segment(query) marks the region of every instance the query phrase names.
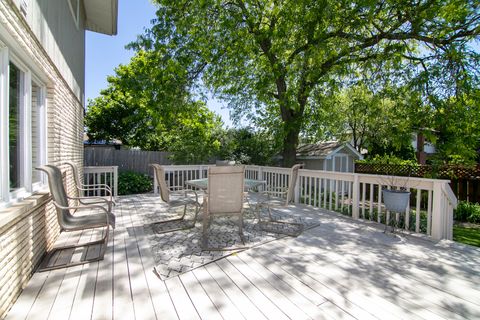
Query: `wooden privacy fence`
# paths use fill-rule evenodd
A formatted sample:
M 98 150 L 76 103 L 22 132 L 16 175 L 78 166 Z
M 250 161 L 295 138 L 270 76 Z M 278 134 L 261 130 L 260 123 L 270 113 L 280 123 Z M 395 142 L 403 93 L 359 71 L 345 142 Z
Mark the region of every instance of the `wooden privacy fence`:
M 155 163 L 165 165 L 171 164 L 171 162 L 168 158 L 169 153 L 167 152 L 152 151 L 132 150 L 117 150 L 112 147 L 84 147 L 84 166 L 88 167 L 93 166 L 117 166 L 119 171 L 132 171 L 152 175 L 151 168 L 147 167 L 151 163 Z
M 464 166 L 445 165 L 440 167 L 428 165 L 419 165 L 415 166 L 407 165 L 383 164 L 375 164 L 355 163 L 355 173 L 360 173 L 386 175 L 433 178 L 450 180 L 450 186 L 455 195 L 458 200 L 462 200 L 480 203 L 480 165 L 468 167 Z

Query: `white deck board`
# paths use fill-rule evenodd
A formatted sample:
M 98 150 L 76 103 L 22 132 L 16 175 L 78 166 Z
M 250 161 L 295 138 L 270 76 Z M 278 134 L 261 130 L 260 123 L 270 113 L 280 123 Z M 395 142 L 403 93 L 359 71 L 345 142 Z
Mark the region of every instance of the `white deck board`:
M 216 262 L 219 267 L 230 277 L 237 287 L 241 288 L 242 292 L 250 298 L 250 299 L 263 314 L 269 319 L 289 319 L 282 311 L 255 286 L 253 284 L 249 279 L 234 267 L 231 263 L 225 259 Z
M 185 290 L 181 281 L 178 277 L 174 277 L 165 281 L 165 283 L 175 306 L 176 311 L 180 320 L 189 319 L 201 319 L 193 304 L 188 294 Z
M 212 263 L 205 266 L 205 268 L 208 272 L 212 278 L 214 278 L 225 293 L 232 301 L 243 316 L 247 319 L 259 319 L 257 320 L 267 319 L 265 316 L 241 290 L 223 271 L 216 263 Z
M 290 286 L 285 278 L 289 278 L 289 276 L 285 274 L 279 277 L 264 266 L 245 254 L 238 255 L 238 259 L 242 261 L 246 266 L 259 275 L 272 286 L 276 288 L 290 301 L 298 308 L 304 312 L 308 316 L 313 319 L 321 319 L 322 315 L 320 310 L 317 306 L 327 300 L 322 298 L 323 301 L 319 303 L 314 302 L 308 298 L 308 294 L 304 295 L 299 292 L 295 287 Z M 313 296 L 317 295 L 314 292 Z
M 229 260 L 241 273 L 252 281 L 257 288 L 258 288 L 291 319 L 314 319 L 308 314 L 304 308 L 297 304 L 299 302 L 296 295 L 289 288 L 285 290 L 285 286 L 282 287 L 279 282 L 274 285 L 266 278 L 262 277 L 258 272 L 258 270 L 254 270 L 247 265 L 240 259 L 236 256 L 232 256 Z
M 189 296 L 201 318 L 208 319 L 216 320 L 223 319 L 219 312 L 217 308 L 199 282 L 193 272 L 188 272 L 179 276 L 182 283 L 189 294 Z
M 240 311 L 235 305 L 232 301 L 235 297 L 228 297 L 225 293 L 215 280 L 210 275 L 207 270 L 203 267 L 193 270 L 193 274 L 204 289 L 208 296 L 215 306 L 219 313 L 223 318 L 240 319 L 244 319 Z
M 35 274 L 8 315 L 8 319 L 222 319 L 476 319 L 480 317 L 480 249 L 446 241 L 434 242 L 426 238 L 407 235 L 395 236 L 382 234 L 382 228 L 373 223 L 357 221 L 332 213 L 307 207 L 295 207 L 296 212 L 319 222 L 320 226 L 304 232 L 297 238 L 286 238 L 255 247 L 164 281 L 160 280 L 152 271 L 155 265 L 141 220 L 136 213 L 150 209 L 153 203 L 145 203 L 145 198 L 121 197 L 116 207 L 117 227 L 111 234 L 104 260 L 71 268 L 55 270 Z M 89 256 L 97 253 L 98 247 L 89 250 Z M 58 259 L 69 258 L 61 255 Z
M 143 226 L 138 216 L 134 214 L 130 214 L 132 224 L 132 228 L 128 231 L 135 236 L 143 266 L 148 287 L 144 289 L 149 291 L 155 311 L 157 319 L 167 320 L 172 319 L 178 319 L 175 307 L 164 282 L 159 280 L 153 271 L 155 265 L 153 260 L 151 257 L 151 251 L 148 242 L 145 238 Z M 131 207 L 130 212 L 134 213 L 142 208 L 142 202 L 131 201 L 129 209 Z

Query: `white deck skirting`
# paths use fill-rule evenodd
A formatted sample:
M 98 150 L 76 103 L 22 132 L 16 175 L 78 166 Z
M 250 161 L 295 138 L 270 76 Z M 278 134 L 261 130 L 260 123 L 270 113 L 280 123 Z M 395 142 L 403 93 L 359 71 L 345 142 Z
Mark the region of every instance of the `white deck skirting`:
M 480 319 L 480 249 L 447 241 L 434 242 L 424 237 L 384 234 L 383 227 L 371 222 L 350 219 L 335 213 L 298 205 L 295 213 L 315 217 L 321 225 L 305 232 L 297 238 L 286 238 L 268 243 L 162 281 L 152 272 L 154 265 L 149 246 L 136 212 L 144 205 L 138 200 L 146 197 L 129 196 L 120 198 L 116 207 L 117 227 L 112 233 L 104 260 L 86 265 L 35 274 L 8 315 L 7 319 L 220 319 L 470 319 Z

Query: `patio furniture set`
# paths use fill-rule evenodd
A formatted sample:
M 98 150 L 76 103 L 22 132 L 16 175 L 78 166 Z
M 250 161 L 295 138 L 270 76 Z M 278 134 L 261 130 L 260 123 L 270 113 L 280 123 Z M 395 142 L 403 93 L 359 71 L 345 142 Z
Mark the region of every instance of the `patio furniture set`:
M 261 230 L 286 234 L 290 236 L 298 236 L 303 230 L 303 224 L 290 221 L 275 219 L 272 210 L 287 206 L 293 198 L 293 191 L 301 164 L 292 166 L 288 179 L 288 186 L 282 189 L 270 187 L 264 180 L 245 179 L 245 165 L 219 165 L 208 168 L 208 178 L 187 180 L 184 187 L 169 187 L 165 178 L 165 170 L 160 164 L 151 164 L 158 184 L 160 198 L 168 206 L 168 210 L 173 210 L 184 207 L 181 216 L 154 222 L 154 224 L 165 224 L 181 221 L 186 223 L 180 227 L 168 228 L 161 233 L 193 229 L 200 214 L 202 215 L 202 251 L 232 250 L 228 247 L 211 247 L 208 240 L 211 222 L 215 217 L 226 216 L 234 219 L 238 228 L 238 234 L 244 247 L 248 248 L 243 232 L 245 203 L 254 214 L 256 222 Z M 78 195 L 74 197 L 68 195 L 65 188 L 61 169 L 53 165 L 46 165 L 36 169 L 47 173 L 50 190 L 57 213 L 57 218 L 61 231 L 75 231 L 102 228 L 102 235 L 99 239 L 54 247 L 47 254 L 38 271 L 44 271 L 78 265 L 103 259 L 108 242 L 108 238 L 110 227 L 115 227 L 115 216 L 112 209 L 115 204 L 112 191 L 107 184 L 82 184 L 75 164 L 69 162 L 65 164 L 72 169 L 75 185 Z M 77 261 L 68 261 L 58 264 L 51 264 L 50 259 L 61 251 L 67 249 L 73 250 L 81 247 L 85 248 L 81 258 Z M 295 226 L 294 232 L 283 229 L 270 229 L 269 224 L 286 224 Z M 93 245 L 102 245 L 98 255 L 92 257 L 87 254 L 87 247 Z M 193 219 L 186 219 L 189 205 L 193 208 Z M 79 197 L 85 191 L 102 196 Z

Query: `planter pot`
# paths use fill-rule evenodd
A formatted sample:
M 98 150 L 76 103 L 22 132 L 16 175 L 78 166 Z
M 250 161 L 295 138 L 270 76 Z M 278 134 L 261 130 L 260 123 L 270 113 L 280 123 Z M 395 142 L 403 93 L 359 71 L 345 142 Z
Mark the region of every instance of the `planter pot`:
M 384 189 L 382 192 L 385 206 L 389 211 L 393 212 L 404 213 L 406 210 L 409 202 L 410 192 L 401 190 L 391 190 Z

